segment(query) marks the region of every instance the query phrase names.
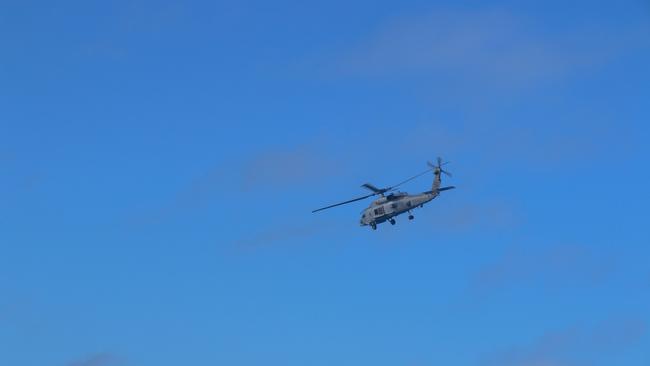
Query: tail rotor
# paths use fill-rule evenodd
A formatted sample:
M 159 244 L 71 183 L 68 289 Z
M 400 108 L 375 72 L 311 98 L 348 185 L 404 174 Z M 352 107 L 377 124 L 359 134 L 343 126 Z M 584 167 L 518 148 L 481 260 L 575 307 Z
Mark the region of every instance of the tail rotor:
M 449 172 L 443 169 L 444 164 L 445 166 L 449 162 L 443 162 L 439 156 L 437 159 L 437 164 L 435 165 L 429 161 L 427 163 L 430 169 L 434 171 L 434 180 L 432 186 L 431 192 L 437 195 L 439 192 L 450 189 L 454 188 L 453 186 L 447 187 L 441 187 L 441 172 L 449 177 L 453 176 Z
M 437 159 L 437 164 L 435 165 L 429 161 L 427 163 L 430 168 L 433 169 L 435 174 L 443 173 L 449 177 L 453 176 L 452 175 L 451 173 L 441 168 L 445 165 L 449 163 L 450 162 L 443 162 L 441 158 L 439 156 Z

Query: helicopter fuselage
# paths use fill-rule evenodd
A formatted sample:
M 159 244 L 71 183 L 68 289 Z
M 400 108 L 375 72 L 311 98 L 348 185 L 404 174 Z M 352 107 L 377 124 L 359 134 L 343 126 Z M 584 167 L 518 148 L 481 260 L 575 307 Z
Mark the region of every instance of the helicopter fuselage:
M 363 211 L 360 221 L 360 226 L 365 226 L 369 225 L 376 229 L 376 225 L 388 221 L 394 223 L 394 217 L 404 213 L 409 212 L 417 207 L 421 207 L 438 196 L 440 192 L 434 191 L 411 195 L 401 192 L 382 197 L 372 202 L 370 206 Z M 413 219 L 412 215 L 410 215 L 409 219 Z
M 320 208 L 312 211 L 313 213 L 358 201 L 375 196 L 381 196 L 371 203 L 369 207 L 362 211 L 360 221 L 360 226 L 370 226 L 374 231 L 378 224 L 388 221 L 393 225 L 396 224 L 395 217 L 407 212 L 409 213 L 409 221 L 414 218 L 411 211 L 421 206 L 436 198 L 441 192 L 456 188 L 452 186 L 441 187 L 441 174 L 451 176 L 451 174 L 442 168 L 446 163 L 443 163 L 441 158 L 437 158 L 437 165 L 427 161 L 428 169 L 395 185 L 384 188 L 380 188 L 370 183 L 363 184 L 362 187 L 372 192 L 366 195 Z M 395 191 L 396 188 L 433 170 L 433 181 L 431 186 L 431 190 L 412 195 L 404 192 Z

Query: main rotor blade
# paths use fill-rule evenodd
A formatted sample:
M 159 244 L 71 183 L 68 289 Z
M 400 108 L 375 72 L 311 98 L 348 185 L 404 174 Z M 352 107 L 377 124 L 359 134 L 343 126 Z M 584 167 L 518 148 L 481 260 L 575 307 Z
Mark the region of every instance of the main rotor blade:
M 346 204 L 361 200 L 368 198 L 377 194 L 378 193 L 374 193 L 361 197 L 353 199 L 343 202 L 324 207 L 314 210 L 311 212 L 313 213 L 327 209 Z
M 406 183 L 423 175 L 428 173 L 436 167 L 434 167 L 429 169 L 428 169 L 420 173 L 401 182 L 388 188 L 387 190 L 390 190 L 398 187 Z
M 361 186 L 362 187 L 374 192 L 374 193 L 378 193 L 382 190 L 378 188 L 377 187 L 370 183 L 366 183 Z

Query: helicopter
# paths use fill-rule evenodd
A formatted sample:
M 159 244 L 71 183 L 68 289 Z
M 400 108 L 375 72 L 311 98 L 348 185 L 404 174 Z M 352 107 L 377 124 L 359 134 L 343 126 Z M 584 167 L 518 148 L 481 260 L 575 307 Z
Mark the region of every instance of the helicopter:
M 367 195 L 313 210 L 312 213 L 366 199 L 375 196 L 381 196 L 372 202 L 367 208 L 362 211 L 360 221 L 360 226 L 369 226 L 375 231 L 378 224 L 388 221 L 392 225 L 396 224 L 395 217 L 408 212 L 409 214 L 408 219 L 413 221 L 414 217 L 411 211 L 416 208 L 421 208 L 427 203 L 436 198 L 441 192 L 456 188 L 453 186 L 441 187 L 441 173 L 451 177 L 452 174 L 442 168 L 449 162 L 443 162 L 439 156 L 436 165 L 427 161 L 428 169 L 393 186 L 382 188 L 378 188 L 370 183 L 366 183 L 360 186 L 372 192 Z M 396 191 L 396 188 L 404 184 L 431 171 L 435 174 L 431 190 L 416 194 L 409 194 L 405 192 Z

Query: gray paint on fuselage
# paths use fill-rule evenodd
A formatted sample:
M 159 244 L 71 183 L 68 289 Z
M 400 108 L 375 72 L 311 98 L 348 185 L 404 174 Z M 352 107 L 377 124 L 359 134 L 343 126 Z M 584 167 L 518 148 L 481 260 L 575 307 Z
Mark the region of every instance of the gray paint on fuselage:
M 423 193 L 414 195 L 410 195 L 401 193 L 386 197 L 382 197 L 375 201 L 367 208 L 362 212 L 362 216 L 360 221 L 360 225 L 363 226 L 369 225 L 374 222 L 376 224 L 382 223 L 403 213 L 408 212 L 427 203 L 437 197 L 439 193 L 437 192 L 425 192 Z

